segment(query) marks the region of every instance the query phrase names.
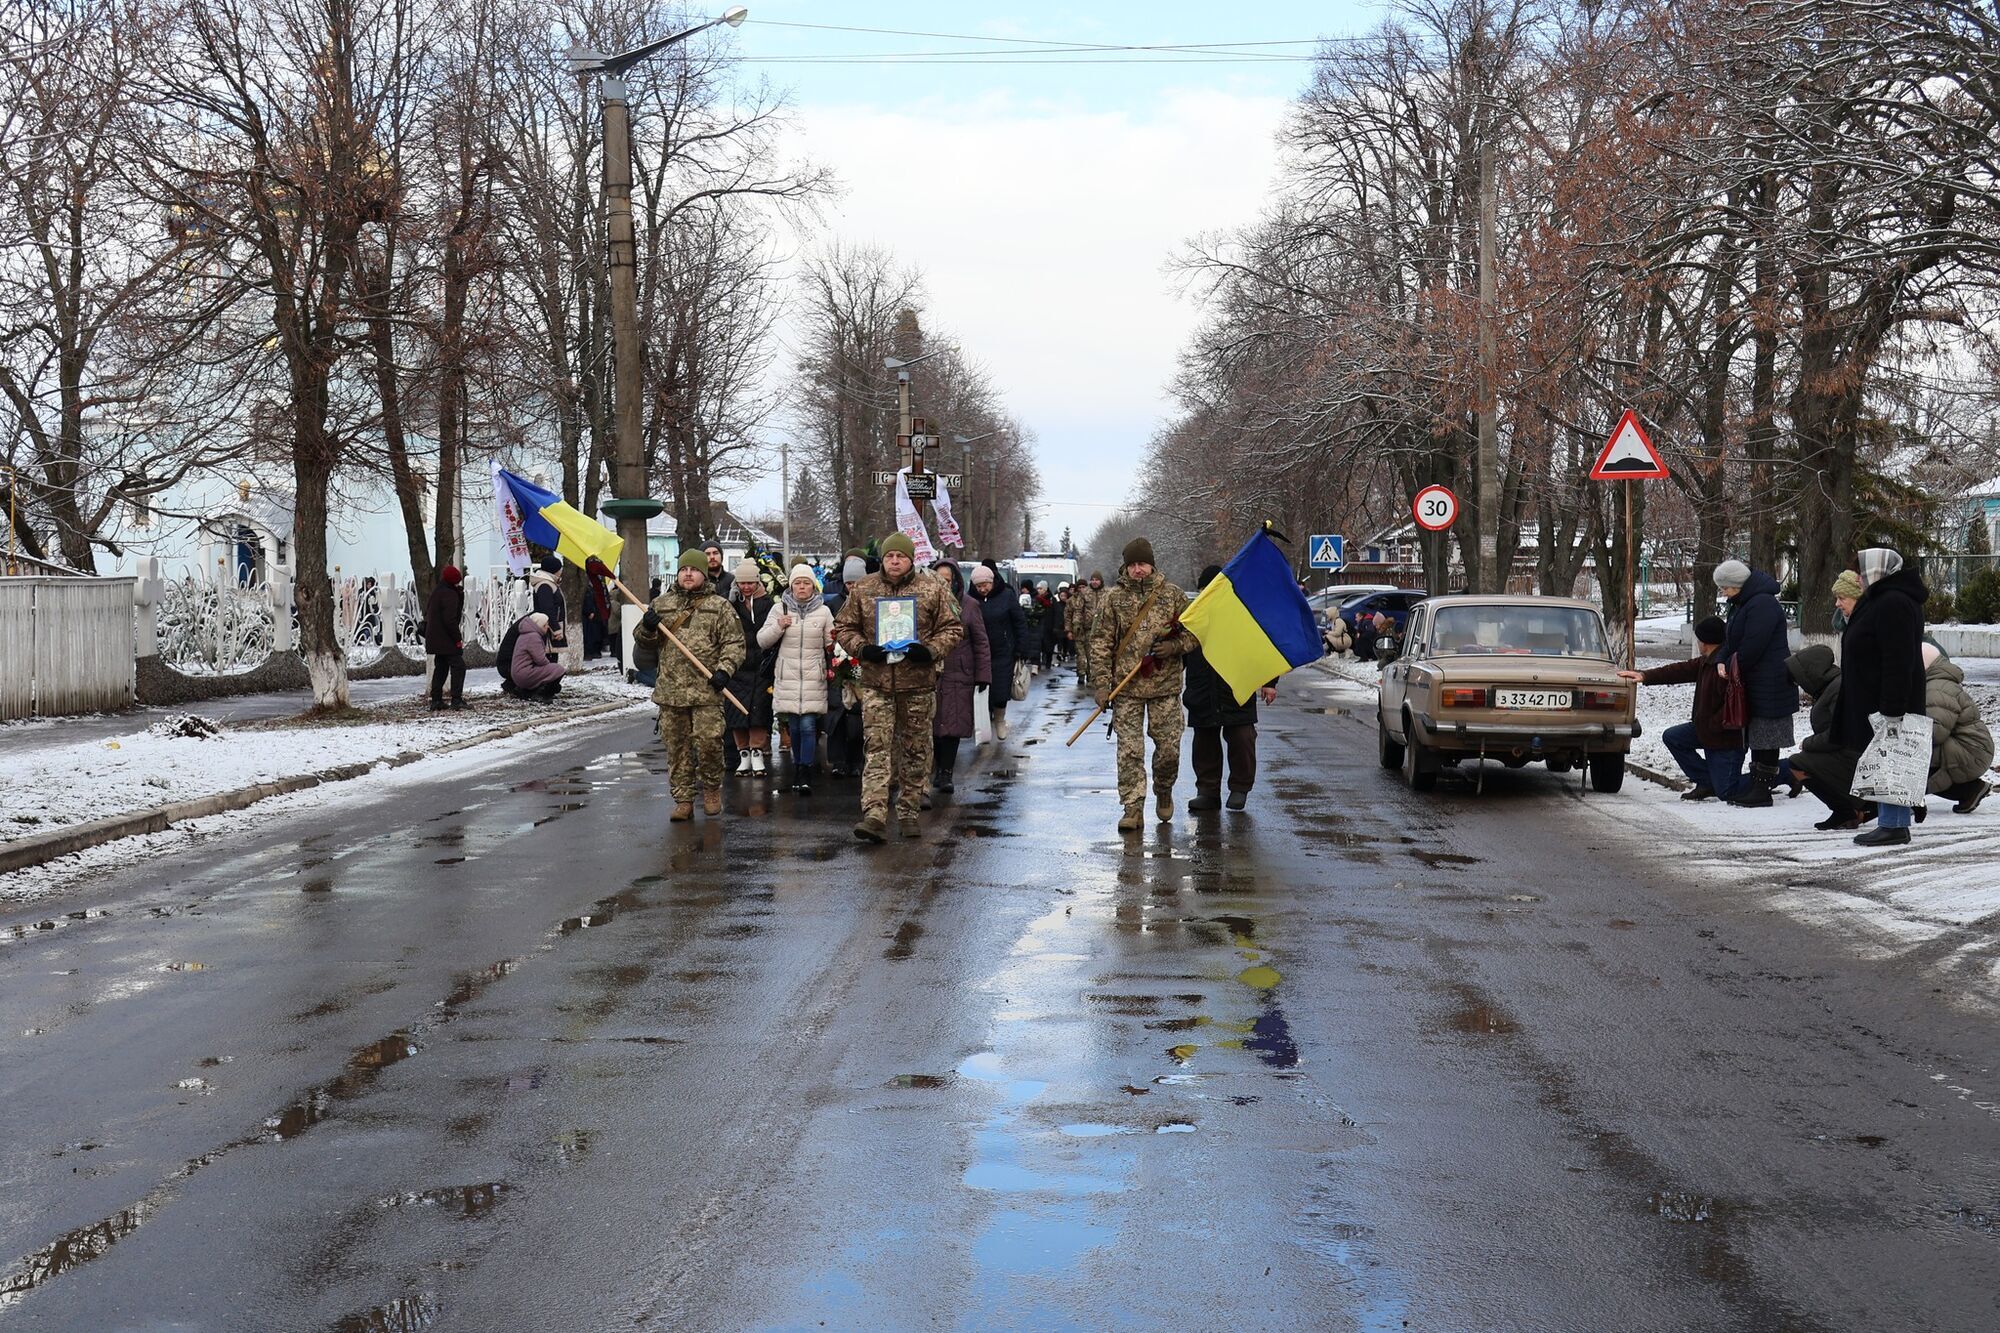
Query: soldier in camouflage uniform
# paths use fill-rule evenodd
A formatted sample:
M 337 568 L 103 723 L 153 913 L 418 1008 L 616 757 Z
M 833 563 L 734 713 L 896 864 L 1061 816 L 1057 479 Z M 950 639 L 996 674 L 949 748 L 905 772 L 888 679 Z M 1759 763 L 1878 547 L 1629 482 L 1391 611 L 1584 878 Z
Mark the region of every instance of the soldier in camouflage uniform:
M 906 839 L 919 836 L 921 803 L 932 766 L 932 733 L 937 683 L 945 658 L 965 634 L 958 600 L 945 581 L 915 566 L 911 538 L 897 532 L 880 543 L 881 571 L 852 584 L 835 622 L 836 642 L 859 662 L 865 753 L 862 789 L 862 818 L 853 831 L 858 839 L 879 843 L 885 839 L 890 785 L 896 785 L 899 830 Z M 916 604 L 916 640 L 896 662 L 877 641 L 876 603 L 881 598 L 914 597 Z
M 1097 703 L 1103 705 L 1119 682 L 1134 674 L 1111 704 L 1121 807 L 1120 832 L 1141 829 L 1146 788 L 1145 740 L 1150 734 L 1154 754 L 1152 770 L 1158 820 L 1168 822 L 1173 812 L 1172 789 L 1178 774 L 1184 716 L 1180 697 L 1184 654 L 1196 645 L 1193 635 L 1180 627 L 1179 617 L 1187 604 L 1186 594 L 1154 569 L 1154 553 L 1146 538 L 1136 538 L 1123 549 L 1121 577 L 1098 601 L 1090 636 L 1090 669 Z
M 635 642 L 660 654 L 653 699 L 660 710 L 660 730 L 669 758 L 671 791 L 675 804 L 669 820 L 682 823 L 692 818 L 696 788 L 701 788 L 706 814 L 720 816 L 723 777 L 722 744 L 724 725 L 722 691 L 745 658 L 747 649 L 737 614 L 708 582 L 706 556 L 698 549 L 681 555 L 674 586 L 654 600 L 634 631 Z M 706 676 L 665 638 L 668 629 L 708 670 Z
M 1068 632 L 1076 648 L 1076 662 L 1080 688 L 1088 688 L 1090 677 L 1090 635 L 1095 615 L 1104 595 L 1104 587 L 1101 573 L 1093 571 L 1087 584 L 1081 583 L 1071 588 L 1069 606 L 1070 623 Z

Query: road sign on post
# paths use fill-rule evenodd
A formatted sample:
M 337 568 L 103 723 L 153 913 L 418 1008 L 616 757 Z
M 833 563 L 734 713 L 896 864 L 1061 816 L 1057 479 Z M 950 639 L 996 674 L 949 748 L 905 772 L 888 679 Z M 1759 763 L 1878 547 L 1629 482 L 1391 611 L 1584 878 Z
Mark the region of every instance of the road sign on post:
M 1627 409 L 1596 459 L 1589 475 L 1594 480 L 1632 482 L 1650 479 L 1667 479 L 1670 475 L 1661 456 L 1645 431 L 1634 410 Z M 1633 517 L 1632 488 L 1628 485 L 1623 489 L 1626 531 L 1626 665 L 1629 670 L 1635 665 L 1637 536 Z
M 935 499 L 938 475 L 934 473 L 913 471 L 907 474 L 906 481 L 909 495 L 912 501 Z
M 1458 517 L 1459 503 L 1454 493 L 1443 485 L 1431 485 L 1420 490 L 1413 499 L 1412 511 L 1415 522 L 1426 531 L 1439 532 L 1449 529 Z
M 1336 534 L 1311 535 L 1309 542 L 1309 564 L 1311 568 L 1335 571 L 1343 569 L 1345 564 L 1344 545 L 1344 536 Z

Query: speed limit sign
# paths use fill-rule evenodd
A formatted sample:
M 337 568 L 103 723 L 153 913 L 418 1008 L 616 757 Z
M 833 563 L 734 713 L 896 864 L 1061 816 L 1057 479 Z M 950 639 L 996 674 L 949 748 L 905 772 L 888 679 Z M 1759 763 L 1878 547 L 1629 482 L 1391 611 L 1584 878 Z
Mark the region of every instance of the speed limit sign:
M 1413 499 L 1413 516 L 1418 525 L 1428 531 L 1443 531 L 1451 527 L 1457 517 L 1459 506 L 1457 498 L 1452 491 L 1441 485 L 1430 485 L 1419 491 Z

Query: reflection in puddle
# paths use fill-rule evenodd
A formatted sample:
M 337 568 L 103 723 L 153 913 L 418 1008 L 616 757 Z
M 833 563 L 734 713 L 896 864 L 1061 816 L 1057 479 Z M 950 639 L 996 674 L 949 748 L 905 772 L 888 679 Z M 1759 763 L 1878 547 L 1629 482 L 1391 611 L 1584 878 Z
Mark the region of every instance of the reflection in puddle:
M 442 1308 L 431 1293 L 422 1293 L 415 1296 L 400 1298 L 362 1313 L 346 1316 L 333 1325 L 334 1333 L 413 1333 L 430 1327 L 442 1313 Z
M 512 1187 L 503 1181 L 448 1187 L 418 1192 L 406 1192 L 385 1196 L 375 1201 L 380 1208 L 417 1207 L 442 1208 L 468 1218 L 479 1216 L 491 1211 Z

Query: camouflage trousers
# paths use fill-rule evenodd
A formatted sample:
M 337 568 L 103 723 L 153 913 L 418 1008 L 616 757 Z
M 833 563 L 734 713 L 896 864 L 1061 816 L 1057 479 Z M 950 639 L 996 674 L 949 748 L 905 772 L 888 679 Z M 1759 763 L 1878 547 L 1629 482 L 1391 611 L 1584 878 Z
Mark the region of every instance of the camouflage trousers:
M 893 693 L 864 687 L 860 690 L 865 748 L 861 803 L 864 816 L 886 817 L 891 783 L 897 787 L 898 815 L 914 817 L 919 814 L 922 797 L 931 776 L 933 730 L 936 696 L 932 689 Z
M 1152 782 L 1157 793 L 1170 793 L 1178 776 L 1182 735 L 1186 724 L 1179 695 L 1168 696 L 1144 699 L 1120 697 L 1112 703 L 1113 729 L 1116 741 L 1118 789 L 1121 805 L 1128 808 L 1143 803 L 1147 792 L 1145 753 L 1145 742 L 1149 735 L 1153 745 Z
M 723 783 L 722 741 L 724 728 L 724 710 L 719 702 L 712 706 L 688 707 L 664 706 L 660 708 L 660 732 L 667 752 L 671 795 L 677 803 L 692 803 L 699 787 L 719 791 Z

